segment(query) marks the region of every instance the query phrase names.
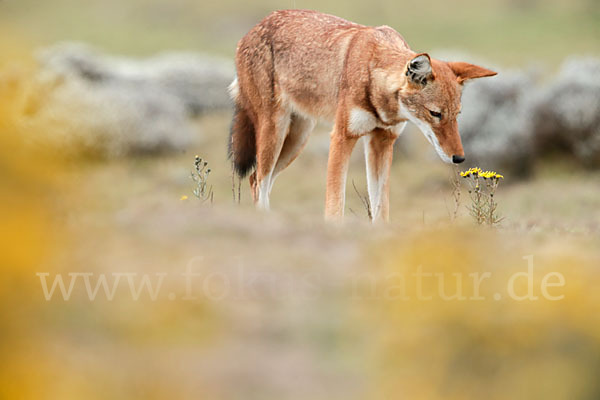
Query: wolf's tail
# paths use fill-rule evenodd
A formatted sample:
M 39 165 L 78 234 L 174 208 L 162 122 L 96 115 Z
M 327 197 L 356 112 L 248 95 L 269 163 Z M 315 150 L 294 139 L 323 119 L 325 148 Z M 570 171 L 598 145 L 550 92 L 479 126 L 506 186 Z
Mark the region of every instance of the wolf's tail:
M 245 177 L 256 165 L 256 137 L 255 128 L 247 112 L 238 104 L 235 105 L 233 118 L 230 129 L 229 152 L 230 159 L 232 159 L 235 172 L 241 177 Z

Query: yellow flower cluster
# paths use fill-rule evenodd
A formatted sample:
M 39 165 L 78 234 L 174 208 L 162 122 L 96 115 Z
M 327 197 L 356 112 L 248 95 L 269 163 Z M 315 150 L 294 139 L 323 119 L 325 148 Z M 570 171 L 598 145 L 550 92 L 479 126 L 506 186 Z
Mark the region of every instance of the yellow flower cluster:
M 493 171 L 482 171 L 481 168 L 475 167 L 474 168 L 470 168 L 469 170 L 461 172 L 460 174 L 462 177 L 477 176 L 483 177 L 485 179 L 500 179 L 504 178 L 504 176 Z
M 483 177 L 485 180 L 485 178 L 494 179 L 500 179 L 504 178 L 504 176 L 493 171 L 486 171 L 484 172 L 479 174 L 479 176 Z
M 484 172 L 479 168 L 477 167 L 473 167 L 475 168 L 470 168 L 469 170 L 461 172 L 460 175 L 463 177 L 467 177 L 473 175 L 478 175 Z

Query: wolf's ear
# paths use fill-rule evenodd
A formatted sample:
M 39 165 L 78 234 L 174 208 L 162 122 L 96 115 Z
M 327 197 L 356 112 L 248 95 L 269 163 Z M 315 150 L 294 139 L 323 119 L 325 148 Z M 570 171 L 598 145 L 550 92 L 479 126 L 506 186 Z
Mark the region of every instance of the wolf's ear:
M 421 53 L 416 56 L 407 63 L 406 71 L 406 75 L 412 83 L 422 85 L 426 85 L 428 80 L 433 80 L 434 77 L 431 65 L 431 61 L 429 55 L 425 53 Z
M 448 62 L 448 64 L 456 76 L 459 84 L 461 84 L 465 81 L 471 79 L 493 76 L 497 74 L 496 72 L 487 69 L 482 67 L 464 62 Z

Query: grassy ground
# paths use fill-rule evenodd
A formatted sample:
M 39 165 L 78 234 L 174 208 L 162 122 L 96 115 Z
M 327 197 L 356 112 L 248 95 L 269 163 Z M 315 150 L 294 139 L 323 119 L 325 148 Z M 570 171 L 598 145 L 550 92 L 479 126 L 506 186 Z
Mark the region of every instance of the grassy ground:
M 184 154 L 108 161 L 73 160 L 56 164 L 47 155 L 29 154 L 10 141 L 11 134 L 2 136 L 3 206 L 3 282 L 0 297 L 6 367 L 0 368 L 0 387 L 5 398 L 112 398 L 307 399 L 388 398 L 402 392 L 408 398 L 540 398 L 549 399 L 596 398 L 600 332 L 597 265 L 600 261 L 598 174 L 542 164 L 533 180 L 514 182 L 508 175 L 498 191 L 499 210 L 506 218 L 498 229 L 476 228 L 463 208 L 458 219 L 450 224 L 451 198 L 448 167 L 437 160 L 415 131 L 410 155 L 399 153 L 392 172 L 392 224 L 385 226 L 370 226 L 357 195 L 348 189 L 348 217 L 345 226 L 329 226 L 322 221 L 327 139 L 326 128 L 317 129 L 305 152 L 275 183 L 271 214 L 254 211 L 244 181 L 241 205 L 232 203 L 230 172 L 225 150 L 229 112 L 199 118 L 194 143 Z M 201 203 L 192 196 L 190 173 L 195 153 L 210 161 L 214 203 Z M 515 273 L 526 273 L 530 256 L 534 256 L 531 283 L 537 300 L 518 301 L 510 298 L 507 283 Z M 435 281 L 422 287 L 431 300 L 421 300 L 420 285 L 410 280 L 421 269 L 463 282 L 446 281 L 441 292 Z M 480 291 L 485 300 L 449 300 L 441 296 L 459 292 L 478 299 L 468 276 L 484 273 L 493 274 Z M 58 274 L 74 289 L 66 301 L 57 285 L 53 296 L 46 301 L 42 281 L 51 286 Z M 358 148 L 350 168 L 350 179 L 364 192 L 364 172 Z M 566 284 L 549 288 L 556 301 L 541 298 L 545 275 L 559 272 Z M 110 300 L 98 283 L 103 274 L 114 293 Z M 530 285 L 521 279 L 515 290 L 523 296 Z M 90 287 L 100 292 L 90 301 Z M 91 280 L 87 289 L 82 273 Z M 11 126 L 0 125 L 5 133 Z
M 198 122 L 198 138 L 186 154 L 110 162 L 72 163 L 62 174 L 60 193 L 51 195 L 57 255 L 31 268 L 23 294 L 28 316 L 36 316 L 24 336 L 41 344 L 15 352 L 27 371 L 33 371 L 51 394 L 67 398 L 197 397 L 216 399 L 312 399 L 385 398 L 400 392 L 411 398 L 570 398 L 576 393 L 597 395 L 594 370 L 599 358 L 596 284 L 598 280 L 600 203 L 597 194 L 599 174 L 541 166 L 534 181 L 512 182 L 509 176 L 498 191 L 500 210 L 506 219 L 498 230 L 475 229 L 464 209 L 457 222 L 449 223 L 450 196 L 449 171 L 417 138 L 418 153 L 395 162 L 392 173 L 392 225 L 372 228 L 356 195 L 349 189 L 348 222 L 340 228 L 322 222 L 326 155 L 321 142 L 327 139 L 325 128 L 316 132 L 304 154 L 280 178 L 274 189 L 271 214 L 253 210 L 245 181 L 241 205 L 232 204 L 230 176 L 224 145 L 229 114 L 203 116 Z M 155 285 L 158 273 L 167 275 L 155 301 L 145 293 L 135 302 L 123 283 L 112 301 L 87 299 L 83 284 L 77 285 L 70 301 L 44 299 L 32 272 L 68 273 L 72 272 L 148 274 Z M 493 287 L 485 286 L 486 302 L 396 300 L 389 276 L 410 276 L 419 265 L 430 271 L 449 274 L 493 271 Z M 505 273 L 526 271 L 524 256 L 534 255 L 537 274 L 560 271 L 569 285 L 552 293 L 567 293 L 564 302 L 489 301 L 494 290 L 504 295 Z M 192 182 L 188 175 L 196 153 L 211 161 L 214 204 L 201 203 L 191 195 Z M 350 173 L 360 189 L 364 188 L 361 152 L 357 151 Z M 188 267 L 200 275 L 194 278 L 191 298 L 183 275 Z M 26 364 L 33 355 L 43 363 Z M 32 390 L 27 395 L 45 397 Z

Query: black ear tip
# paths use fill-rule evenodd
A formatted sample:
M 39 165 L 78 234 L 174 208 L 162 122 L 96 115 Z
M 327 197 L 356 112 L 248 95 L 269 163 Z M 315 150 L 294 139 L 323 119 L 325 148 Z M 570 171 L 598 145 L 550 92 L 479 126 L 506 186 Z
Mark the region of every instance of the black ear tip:
M 427 70 L 431 69 L 429 60 L 426 56 L 422 55 L 419 55 L 412 59 L 408 64 L 409 69 L 410 69 L 418 71 L 423 70 Z
M 433 78 L 431 66 L 428 57 L 422 54 L 410 60 L 408 63 L 406 74 L 413 82 L 421 85 L 425 85 L 429 79 Z
M 426 55 L 420 54 L 422 55 L 419 55 L 414 58 L 413 58 L 412 62 L 417 62 L 419 63 L 428 61 L 428 57 L 424 56 Z

